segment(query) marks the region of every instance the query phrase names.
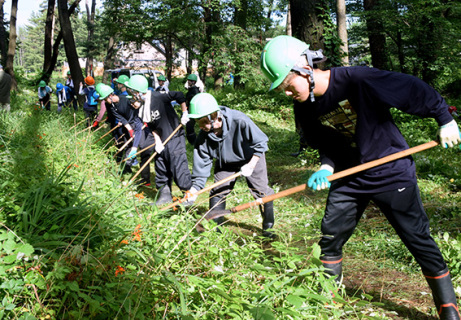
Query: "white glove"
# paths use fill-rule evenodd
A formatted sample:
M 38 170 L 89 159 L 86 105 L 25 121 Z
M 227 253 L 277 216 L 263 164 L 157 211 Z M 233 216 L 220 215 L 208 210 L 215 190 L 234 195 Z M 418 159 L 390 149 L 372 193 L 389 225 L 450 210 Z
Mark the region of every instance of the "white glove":
M 160 140 L 156 142 L 155 147 L 155 151 L 158 153 L 156 154 L 160 154 L 165 148 L 163 143 Z
M 199 195 L 195 195 L 195 194 L 198 190 L 193 187 L 191 187 L 191 189 L 185 193 L 184 200 L 188 201 L 186 202 L 194 203 L 196 200 L 198 196 Z
M 188 123 L 189 119 L 189 115 L 187 110 L 186 110 L 182 113 L 181 120 L 181 124 L 185 126 Z
M 437 134 L 439 137 L 441 145 L 445 148 L 449 147 L 453 147 L 455 145 L 459 144 L 461 141 L 461 136 L 460 131 L 457 124 L 455 120 L 452 120 L 452 121 L 446 124 L 441 126 L 438 131 Z
M 243 176 L 247 177 L 251 176 L 254 170 L 255 166 L 251 162 L 246 164 L 241 167 L 240 171 Z

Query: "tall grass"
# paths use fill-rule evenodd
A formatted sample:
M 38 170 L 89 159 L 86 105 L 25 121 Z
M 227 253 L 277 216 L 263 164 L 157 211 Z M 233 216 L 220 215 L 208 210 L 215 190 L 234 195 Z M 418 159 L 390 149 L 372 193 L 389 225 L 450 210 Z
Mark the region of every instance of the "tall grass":
M 34 103 L 19 103 L 11 114 L 0 114 L 0 297 L 0 318 L 11 319 L 145 319 L 385 319 L 396 310 L 375 301 L 371 294 L 341 292 L 333 296 L 333 281 L 326 276 L 319 260 L 320 250 L 317 244 L 326 192 L 304 192 L 275 201 L 277 241 L 270 242 L 260 237 L 261 216 L 258 210 L 252 209 L 227 216 L 221 233 L 217 233 L 213 222 L 201 221 L 202 233 L 197 232 L 198 221 L 208 209 L 207 194 L 201 194 L 193 208 L 165 212 L 154 206 L 156 190 L 128 184 L 131 175 L 123 175 L 113 158 L 114 150 L 109 136 L 95 143 L 106 131 L 84 131 L 84 122 L 73 128 L 84 116 L 80 111 L 75 117 L 68 109 L 60 115 L 36 109 Z M 270 184 L 277 191 L 304 183 L 317 162 L 317 154 L 310 150 L 297 159 L 287 155 L 298 148 L 290 103 L 285 98 L 256 91 L 236 92 L 227 88 L 215 93 L 219 103 L 246 112 L 270 138 L 267 156 Z M 456 223 L 460 221 L 459 202 L 459 152 L 440 149 L 418 155 L 417 160 L 423 197 L 432 221 L 437 221 L 435 238 L 440 243 L 458 287 L 460 268 L 456 263 L 461 254 Z M 394 232 L 371 207 L 347 247 L 352 264 L 365 268 L 358 260 L 366 256 L 367 268 L 382 262 L 381 267 L 416 272 Z M 433 137 L 435 127 L 429 122 L 397 116 L 402 130 L 411 143 L 420 143 Z M 240 180 L 229 197 L 229 207 L 253 200 L 245 184 Z M 25 91 L 18 94 L 17 101 L 33 101 L 32 93 Z M 173 193 L 179 197 L 182 193 L 175 186 Z M 411 311 L 401 316 L 411 320 Z M 191 160 L 191 146 L 187 154 Z

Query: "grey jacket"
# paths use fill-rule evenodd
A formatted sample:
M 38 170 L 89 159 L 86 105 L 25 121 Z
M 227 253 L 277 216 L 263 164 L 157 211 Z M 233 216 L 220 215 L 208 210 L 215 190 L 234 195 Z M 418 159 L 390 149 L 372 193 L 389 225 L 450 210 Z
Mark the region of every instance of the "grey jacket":
M 268 150 L 267 142 L 268 138 L 256 125 L 250 118 L 240 111 L 230 109 L 220 105 L 223 130 L 222 137 L 218 137 L 212 132 L 208 133 L 202 130 L 198 134 L 194 149 L 192 180 L 192 186 L 199 190 L 205 186 L 206 181 L 210 174 L 213 163 L 213 158 L 217 160 L 216 166 L 223 167 L 227 166 L 232 167 L 240 167 L 249 162 L 253 155 L 260 156 Z

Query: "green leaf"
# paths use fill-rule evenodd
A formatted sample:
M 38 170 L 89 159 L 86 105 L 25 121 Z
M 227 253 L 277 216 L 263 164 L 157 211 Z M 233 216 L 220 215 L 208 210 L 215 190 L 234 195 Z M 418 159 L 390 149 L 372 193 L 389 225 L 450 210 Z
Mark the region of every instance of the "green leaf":
M 34 249 L 30 244 L 21 244 L 16 250 L 16 252 L 21 252 L 25 254 L 23 255 L 29 256 L 33 254 L 35 250 Z
M 297 308 L 300 308 L 304 302 L 305 300 L 298 296 L 294 295 L 288 295 L 286 298 L 287 301 L 291 303 L 291 304 Z

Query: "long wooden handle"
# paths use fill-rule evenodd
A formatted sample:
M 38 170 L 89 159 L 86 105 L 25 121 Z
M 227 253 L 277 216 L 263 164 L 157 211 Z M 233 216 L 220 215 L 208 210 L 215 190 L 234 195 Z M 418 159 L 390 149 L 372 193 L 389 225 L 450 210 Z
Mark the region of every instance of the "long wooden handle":
M 197 196 L 214 188 L 238 177 L 241 175 L 241 172 L 238 172 L 217 182 L 194 193 L 189 196 L 190 197 Z M 188 197 L 185 197 L 181 199 L 176 201 L 161 209 L 160 208 L 161 211 L 169 209 L 183 202 L 187 201 Z
M 114 155 L 114 157 L 128 146 L 134 138 L 134 136 L 132 137 L 126 141 L 124 145 L 119 149 L 118 150 Z
M 97 140 L 93 143 L 96 143 L 103 139 L 106 136 L 118 128 L 122 127 L 120 125 L 116 125 L 116 126 L 107 132 Z
M 359 172 L 393 161 L 410 155 L 439 145 L 439 141 L 430 141 L 430 142 L 413 147 L 382 158 L 359 165 L 339 172 L 328 176 L 328 181 L 333 181 Z M 234 207 L 229 210 L 232 212 L 237 212 L 243 210 L 269 202 L 304 190 L 307 188 L 307 184 L 303 184 L 274 194 L 269 196 L 264 197 L 251 202 Z
M 154 152 L 153 154 L 139 170 L 130 180 L 130 182 L 133 182 L 135 179 L 147 165 L 151 164 L 150 163 L 154 158 L 157 154 L 157 152 Z M 172 138 L 179 130 L 182 126 L 182 124 L 180 124 L 170 135 L 163 143 L 165 146 Z

